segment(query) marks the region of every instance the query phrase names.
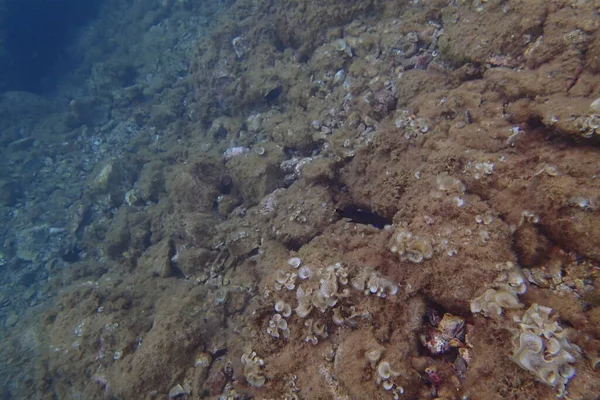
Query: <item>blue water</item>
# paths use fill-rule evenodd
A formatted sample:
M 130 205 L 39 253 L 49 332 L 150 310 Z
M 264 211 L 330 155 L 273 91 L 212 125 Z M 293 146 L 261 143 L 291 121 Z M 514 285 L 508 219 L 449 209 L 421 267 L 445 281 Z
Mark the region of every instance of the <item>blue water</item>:
M 67 48 L 79 31 L 92 19 L 97 16 L 102 0 L 5 0 L 1 7 L 0 20 L 0 40 L 3 50 L 0 65 L 2 76 L 0 91 L 11 90 L 24 90 L 35 92 L 51 89 L 56 80 L 49 77 L 60 64 L 60 72 L 64 73 L 77 66 L 68 64 L 77 61 L 65 59 Z

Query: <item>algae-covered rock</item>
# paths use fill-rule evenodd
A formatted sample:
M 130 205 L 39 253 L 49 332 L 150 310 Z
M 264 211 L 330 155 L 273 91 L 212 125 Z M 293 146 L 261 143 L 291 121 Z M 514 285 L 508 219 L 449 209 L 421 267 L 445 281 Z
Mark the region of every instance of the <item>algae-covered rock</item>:
M 137 254 L 145 250 L 150 244 L 151 227 L 149 217 L 147 214 L 139 212 L 131 207 L 124 206 L 119 208 L 114 217 L 110 226 L 104 236 L 104 248 L 108 257 L 115 259 L 119 259 L 127 255 L 133 254 Z M 92 242 L 88 244 L 94 245 Z
M 166 104 L 160 104 L 152 107 L 150 115 L 150 122 L 151 124 L 160 128 L 165 128 L 169 124 L 175 121 L 177 117 L 177 114 L 174 109 L 170 105 Z
M 297 151 L 304 153 L 308 153 L 316 145 L 313 140 L 313 132 L 314 128 L 309 127 L 308 123 L 305 118 L 298 116 L 293 119 L 294 122 L 284 122 L 276 126 L 273 130 L 271 134 L 274 142 L 280 145 L 284 148 Z
M 115 383 L 115 395 L 125 398 L 135 398 L 141 393 L 150 393 L 148 383 L 152 381 L 152 389 L 162 392 L 166 395 L 176 382 L 175 376 L 182 376 L 189 367 L 194 365 L 194 360 L 198 352 L 202 350 L 208 334 L 220 326 L 219 316 L 205 312 L 206 306 L 197 307 L 196 300 L 206 296 L 196 290 L 194 295 L 176 303 L 164 298 L 164 309 L 154 317 L 150 329 L 144 334 L 144 338 L 134 352 L 112 367 L 108 375 L 111 382 Z
M 164 193 L 165 189 L 164 166 L 160 161 L 154 161 L 145 164 L 142 169 L 139 178 L 138 177 L 136 194 L 142 202 L 157 202 L 160 195 Z
M 35 261 L 39 255 L 43 252 L 50 237 L 49 227 L 45 225 L 39 225 L 41 226 L 36 226 L 22 230 L 17 234 L 16 241 L 16 254 L 18 258 L 27 261 Z
M 260 233 L 254 229 L 249 229 L 242 228 L 238 229 L 234 229 L 227 237 L 226 244 L 230 254 L 235 257 L 241 257 L 249 254 L 258 249 L 261 243 L 261 237 Z
M 112 103 L 110 99 L 103 97 L 87 96 L 89 97 L 83 97 L 72 100 L 70 104 L 71 111 L 77 123 L 89 125 L 101 125 L 108 122 Z
M 231 175 L 233 184 L 240 193 L 243 199 L 250 204 L 256 204 L 260 199 L 276 189 L 282 184 L 282 174 L 280 165 L 284 158 L 284 153 L 278 146 L 265 144 L 263 154 L 258 154 L 258 152 L 251 152 L 238 156 L 232 157 L 227 163 L 227 168 Z
M 166 185 L 166 189 L 173 201 L 185 212 L 205 212 L 212 209 L 220 193 L 220 188 L 226 185 L 229 180 L 229 178 L 220 161 L 215 157 L 207 155 L 203 155 L 196 160 L 191 161 L 186 165 L 179 166 L 168 171 L 165 175 Z
M 125 208 L 121 208 L 116 215 L 106 235 L 105 244 L 105 250 L 107 255 L 112 258 L 116 258 L 121 257 L 124 252 L 128 250 L 130 243 L 130 228 L 127 217 L 128 213 Z
M 192 276 L 204 272 L 208 271 L 208 266 L 215 256 L 216 253 L 206 248 L 179 248 L 176 261 L 177 268 L 181 270 L 186 275 Z
M 133 64 L 126 60 L 115 57 L 108 60 L 104 60 L 93 65 L 90 80 L 93 86 L 101 90 L 107 90 L 119 88 L 130 85 L 132 84 L 137 74 L 136 69 Z
M 308 188 L 300 184 L 294 184 L 288 189 L 275 192 L 274 197 L 274 202 L 277 206 L 272 214 L 271 224 L 272 228 L 269 234 L 278 240 L 295 247 L 307 243 L 314 237 L 323 231 L 326 227 L 339 218 L 332 203 L 331 197 L 326 188 L 318 186 Z
M 12 308 L 46 301 L 48 293 L 61 293 L 45 323 L 51 333 L 42 360 L 27 360 L 13 369 L 50 377 L 30 386 L 27 373 L 1 380 L 9 397 L 42 398 L 53 392 L 60 398 L 217 397 L 239 396 L 262 398 L 464 398 L 475 395 L 491 400 L 553 397 L 553 389 L 510 361 L 510 321 L 533 303 L 558 310 L 587 359 L 576 360 L 577 374 L 567 388 L 570 397 L 586 399 L 599 392 L 600 378 L 582 363 L 597 367 L 598 340 L 596 270 L 600 232 L 597 140 L 600 120 L 597 38 L 600 29 L 595 2 L 494 1 L 291 0 L 286 2 L 243 0 L 220 2 L 134 0 L 105 5 L 102 18 L 79 39 L 86 44 L 106 36 L 128 38 L 92 46 L 74 77 L 87 82 L 57 90 L 74 101 L 69 114 L 73 129 L 54 120 L 34 125 L 35 109 L 0 107 L 0 127 L 8 155 L 2 180 L 20 183 L 18 202 L 9 189 L 2 222 L 11 233 L 3 250 L 9 259 L 0 272 L 25 264 L 28 277 L 4 288 L 0 306 L 14 331 L 23 321 Z M 59 241 L 70 244 L 63 262 L 82 256 L 72 268 L 52 268 L 47 292 L 17 287 L 31 281 L 29 272 Z M 50 204 L 69 211 L 68 236 L 26 230 L 17 238 L 11 226 L 52 226 Z M 517 281 L 493 281 L 507 259 L 529 268 Z M 3 346 L 1 360 L 23 359 L 18 346 Z M 526 278 L 536 288 L 523 295 L 509 290 Z M 470 307 L 498 318 L 466 317 Z M 556 371 L 547 370 L 537 378 L 552 384 Z M 566 262 L 559 269 L 547 261 L 556 255 Z M 4 341 L 19 345 L 21 331 Z M 87 179 L 83 196 L 73 189 Z M 556 350 L 556 342 L 547 341 L 548 354 Z
M 137 162 L 133 160 L 119 159 L 111 159 L 98 163 L 90 175 L 86 187 L 86 191 L 94 200 L 99 201 L 105 200 L 110 204 L 114 206 L 119 206 L 125 201 L 125 193 L 130 190 L 137 173 Z
M 164 278 L 166 278 L 174 275 L 176 271 L 173 264 L 172 258 L 175 254 L 175 249 L 173 241 L 169 238 L 165 238 L 158 243 L 148 248 L 139 259 L 138 266 L 144 270 L 154 275 Z

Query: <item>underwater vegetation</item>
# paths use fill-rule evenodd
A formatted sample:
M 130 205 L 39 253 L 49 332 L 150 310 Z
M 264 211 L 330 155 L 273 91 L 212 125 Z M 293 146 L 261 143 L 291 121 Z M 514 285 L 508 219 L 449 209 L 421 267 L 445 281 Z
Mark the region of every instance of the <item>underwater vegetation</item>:
M 600 192 L 598 155 L 600 107 L 600 8 L 592 1 L 495 0 L 419 1 L 273 1 L 113 0 L 101 3 L 41 2 L 1 2 L 2 74 L 0 101 L 0 275 L 0 314 L 2 395 L 7 398 L 164 399 L 515 399 L 595 399 L 600 391 Z

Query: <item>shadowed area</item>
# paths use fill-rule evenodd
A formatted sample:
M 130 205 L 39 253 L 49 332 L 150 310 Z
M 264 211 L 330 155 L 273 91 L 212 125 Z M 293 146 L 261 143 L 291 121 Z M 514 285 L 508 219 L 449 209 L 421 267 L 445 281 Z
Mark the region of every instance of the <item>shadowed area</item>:
M 0 69 L 2 76 L 0 83 L 0 90 L 24 90 L 38 92 L 42 89 L 42 81 L 64 54 L 66 47 L 73 38 L 79 28 L 96 15 L 100 1 L 96 0 L 85 1 L 71 0 L 5 0 L 0 6 L 0 36 L 1 40 L 0 57 Z

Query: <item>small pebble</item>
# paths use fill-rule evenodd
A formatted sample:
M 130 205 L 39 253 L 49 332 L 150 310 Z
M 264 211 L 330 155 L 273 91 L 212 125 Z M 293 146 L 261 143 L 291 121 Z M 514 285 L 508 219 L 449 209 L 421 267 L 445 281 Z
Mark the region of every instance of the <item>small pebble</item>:
M 599 113 L 600 115 L 600 98 L 596 98 L 590 105 L 590 111 L 592 111 L 594 113 Z

